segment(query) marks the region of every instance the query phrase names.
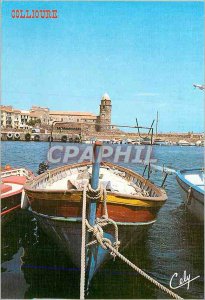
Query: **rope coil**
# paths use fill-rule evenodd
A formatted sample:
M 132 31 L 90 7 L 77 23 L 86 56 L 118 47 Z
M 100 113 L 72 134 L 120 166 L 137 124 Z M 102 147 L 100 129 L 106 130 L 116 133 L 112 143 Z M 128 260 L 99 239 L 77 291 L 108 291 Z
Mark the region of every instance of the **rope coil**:
M 99 185 L 97 189 L 92 189 L 91 185 L 89 183 L 87 186 L 87 194 L 86 194 L 88 199 L 97 200 L 102 197 L 103 191 L 102 187 L 100 186 Z
M 159 288 L 163 291 L 168 294 L 175 299 L 184 300 L 180 296 L 173 292 L 169 289 L 150 276 L 141 269 L 134 264 L 124 256 L 118 251 L 120 244 L 118 237 L 118 227 L 115 221 L 108 217 L 107 202 L 107 195 L 106 190 L 101 188 L 101 185 L 98 189 L 94 190 L 88 184 L 84 186 L 83 195 L 82 223 L 82 235 L 81 258 L 81 269 L 80 292 L 80 299 L 85 299 L 85 281 L 86 259 L 86 248 L 95 244 L 99 244 L 104 250 L 109 250 L 111 255 L 115 258 L 117 256 L 124 262 Z M 95 226 L 91 226 L 86 218 L 86 198 L 99 199 L 103 194 L 103 199 L 104 215 L 100 218 L 96 218 Z M 115 242 L 112 243 L 109 239 L 104 237 L 104 233 L 102 228 L 108 224 L 113 225 L 115 234 Z M 86 226 L 87 228 L 87 232 L 92 232 L 94 239 L 90 242 L 86 244 Z

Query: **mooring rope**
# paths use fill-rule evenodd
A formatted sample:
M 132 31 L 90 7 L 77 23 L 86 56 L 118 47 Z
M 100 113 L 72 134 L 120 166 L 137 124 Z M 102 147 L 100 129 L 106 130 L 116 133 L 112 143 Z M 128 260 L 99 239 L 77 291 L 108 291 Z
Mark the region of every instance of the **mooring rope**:
M 85 299 L 85 281 L 86 263 L 86 224 L 86 201 L 87 187 L 87 183 L 84 187 L 83 192 L 83 196 L 82 215 L 82 227 L 81 246 L 81 269 L 80 286 L 80 299 Z
M 145 272 L 129 260 L 118 251 L 120 243 L 118 239 L 118 228 L 116 222 L 108 217 L 107 203 L 107 195 L 105 189 L 103 191 L 103 196 L 104 211 L 105 215 L 100 218 L 96 218 L 96 224 L 93 226 L 91 226 L 86 218 L 86 207 L 87 185 L 85 185 L 83 192 L 83 198 L 82 221 L 82 235 L 81 258 L 81 269 L 80 292 L 80 299 L 85 299 L 85 275 L 86 263 L 85 259 L 86 255 L 85 256 L 86 247 L 91 246 L 98 243 L 102 248 L 106 250 L 110 250 L 110 254 L 115 258 L 117 256 L 124 262 L 137 272 L 163 291 L 168 294 L 175 299 L 184 300 L 180 296 L 173 292 L 171 290 L 160 283 Z M 115 241 L 113 244 L 108 238 L 104 238 L 102 226 L 103 227 L 109 224 L 114 225 L 115 235 Z M 86 227 L 88 228 L 88 232 L 92 232 L 95 239 L 86 245 Z M 95 192 L 100 198 L 101 192 L 99 187 L 99 192 L 95 191 Z
M 180 296 L 173 292 L 169 289 L 150 276 L 141 269 L 134 264 L 119 252 L 111 245 L 105 241 L 104 243 L 106 246 L 108 248 L 114 253 L 123 261 L 126 263 L 132 268 L 147 279 L 154 284 L 159 288 L 171 296 L 175 299 L 179 299 L 184 300 Z
M 107 192 L 105 187 L 103 190 L 103 199 L 104 209 L 104 213 L 107 219 L 108 219 L 108 215 L 107 204 Z
M 102 248 L 106 249 L 108 248 L 101 243 L 103 236 L 103 231 L 102 227 L 108 224 L 114 225 L 115 231 L 115 242 L 112 244 L 118 250 L 120 242 L 118 240 L 118 228 L 116 224 L 113 220 L 108 218 L 107 208 L 106 201 L 106 197 L 107 195 L 105 190 L 100 185 L 95 191 L 89 184 L 85 184 L 83 191 L 83 195 L 82 216 L 82 224 L 81 247 L 81 265 L 80 288 L 80 299 L 85 299 L 85 284 L 86 262 L 86 247 L 99 243 Z M 105 215 L 101 218 L 97 218 L 95 226 L 91 226 L 86 218 L 86 203 L 87 199 L 100 199 L 103 194 L 104 198 L 104 209 Z M 86 245 L 86 227 L 88 228 L 88 232 L 92 232 L 96 239 L 92 241 Z M 103 240 L 112 245 L 111 241 L 105 238 Z M 110 253 L 113 257 L 117 256 L 113 253 Z
M 83 194 L 82 216 L 82 226 L 81 245 L 81 266 L 80 285 L 80 299 L 85 299 L 85 283 L 86 263 L 86 227 L 88 222 L 86 218 L 86 204 L 87 198 L 90 199 L 96 199 L 96 200 L 100 198 L 102 194 L 102 188 L 100 187 L 98 187 L 95 191 L 88 183 L 84 185 Z M 97 233 L 100 230 L 96 230 Z
M 112 252 L 110 254 L 115 257 L 116 256 L 118 256 L 122 261 L 126 263 L 132 268 L 147 279 L 154 284 L 159 288 L 171 296 L 175 299 L 184 299 L 179 296 L 150 276 L 141 269 L 134 264 L 119 252 L 117 247 L 115 245 L 113 246 L 110 240 L 106 238 L 104 238 L 102 233 L 102 229 L 99 230 L 99 232 L 97 232 L 98 227 L 96 226 L 92 226 L 89 224 L 87 224 L 90 232 L 93 232 L 93 234 L 96 238 L 95 244 L 96 243 L 98 242 L 100 246 L 104 249 L 108 249 Z M 87 223 L 87 219 L 86 222 Z

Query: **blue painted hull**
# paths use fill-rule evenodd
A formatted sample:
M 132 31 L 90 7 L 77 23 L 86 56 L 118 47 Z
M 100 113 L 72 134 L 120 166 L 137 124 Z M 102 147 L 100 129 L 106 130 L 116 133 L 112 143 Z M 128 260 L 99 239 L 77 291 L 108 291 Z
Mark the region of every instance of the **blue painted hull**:
M 71 259 L 74 264 L 80 269 L 81 265 L 81 242 L 82 224 L 81 219 L 77 220 L 68 218 L 54 218 L 33 212 L 40 226 L 46 234 L 48 234 L 64 251 Z M 143 224 L 138 224 L 138 223 L 129 225 L 118 224 L 119 232 L 119 239 L 121 244 L 119 248 L 120 252 L 124 250 L 129 246 L 139 242 L 139 239 L 144 235 L 147 230 L 154 222 L 148 222 Z M 107 261 L 112 258 L 108 250 L 105 250 L 100 246 L 96 244 L 89 247 L 92 251 L 92 266 L 87 273 L 88 277 L 87 279 L 89 284 L 93 277 L 102 265 Z M 113 227 L 106 226 L 106 230 L 104 230 L 104 237 L 108 238 L 114 243 L 114 234 Z M 89 260 L 89 251 L 87 257 L 86 265 L 88 268 Z

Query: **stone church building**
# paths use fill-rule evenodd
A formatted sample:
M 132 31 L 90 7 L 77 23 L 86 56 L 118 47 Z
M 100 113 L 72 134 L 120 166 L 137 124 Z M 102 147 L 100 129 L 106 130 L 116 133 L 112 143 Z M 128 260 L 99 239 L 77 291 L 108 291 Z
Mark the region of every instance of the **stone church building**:
M 37 106 L 33 106 L 30 110 L 26 111 L 14 109 L 12 106 L 1 106 L 1 112 L 2 118 L 1 122 L 2 128 L 28 129 L 29 120 L 30 121 L 40 120 L 40 126 L 45 127 L 49 129 L 52 125 L 57 129 L 66 130 L 71 133 L 87 133 L 102 132 L 107 131 L 111 129 L 111 119 L 112 107 L 111 100 L 108 94 L 106 92 L 102 97 L 100 104 L 99 115 L 95 115 L 89 112 L 83 112 L 61 111 L 54 111 L 47 108 Z
M 44 108 L 33 106 L 29 113 L 34 114 L 41 120 L 41 125 L 51 125 L 53 124 L 56 128 L 64 130 L 73 131 L 101 132 L 112 128 L 108 125 L 111 125 L 111 119 L 112 107 L 111 100 L 108 94 L 106 92 L 102 97 L 100 105 L 99 115 L 97 116 L 92 113 L 88 112 L 81 112 L 61 111 L 57 111 L 49 110 L 48 108 Z

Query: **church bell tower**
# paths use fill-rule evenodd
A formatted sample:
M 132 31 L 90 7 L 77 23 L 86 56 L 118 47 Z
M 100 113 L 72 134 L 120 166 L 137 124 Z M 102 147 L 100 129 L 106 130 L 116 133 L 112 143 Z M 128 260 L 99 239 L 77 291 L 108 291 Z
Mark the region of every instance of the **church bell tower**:
M 100 122 L 99 130 L 101 131 L 105 130 L 109 130 L 110 128 L 110 126 L 104 126 L 107 125 L 111 125 L 111 113 L 112 109 L 111 100 L 108 94 L 106 92 L 102 97 L 100 107 L 99 124 Z

